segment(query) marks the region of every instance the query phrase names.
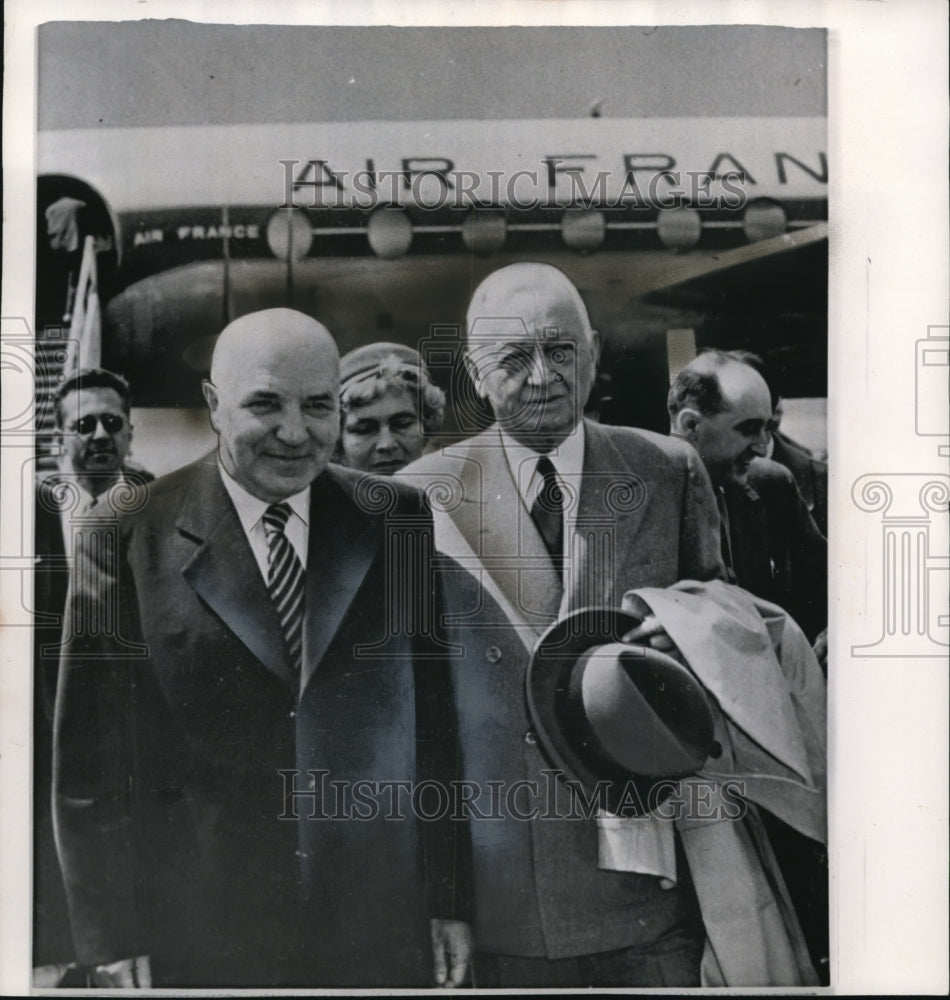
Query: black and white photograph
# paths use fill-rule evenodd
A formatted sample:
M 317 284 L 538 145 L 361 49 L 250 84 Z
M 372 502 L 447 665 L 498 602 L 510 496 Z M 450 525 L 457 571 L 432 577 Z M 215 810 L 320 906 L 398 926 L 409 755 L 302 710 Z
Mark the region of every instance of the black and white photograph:
M 899 267 L 854 245 L 871 200 L 841 194 L 855 160 L 842 138 L 852 32 L 824 18 L 655 23 L 655 5 L 570 5 L 595 16 L 561 17 L 525 4 L 521 23 L 432 15 L 302 24 L 299 4 L 273 5 L 265 23 L 238 23 L 217 4 L 169 3 L 74 21 L 66 8 L 31 25 L 34 66 L 32 161 L 3 160 L 31 213 L 16 271 L 4 253 L 4 368 L 22 377 L 4 408 L 4 487 L 32 516 L 4 517 L 4 621 L 13 625 L 27 755 L 20 776 L 18 962 L 26 989 L 278 990 L 863 989 L 928 992 L 943 974 L 934 963 L 861 974 L 886 899 L 918 900 L 920 953 L 945 956 L 946 732 L 948 446 L 946 274 L 920 293 L 899 362 L 881 361 L 895 336 L 870 327 Z M 903 832 L 926 849 L 894 859 L 871 803 L 901 798 L 892 781 L 935 733 L 943 746 L 905 786 L 914 801 Z M 946 249 L 946 190 L 931 218 L 912 205 L 921 244 Z M 905 863 L 908 889 L 875 873 Z M 868 748 L 882 759 L 880 788 L 869 774 Z M 907 381 L 900 405 L 879 388 Z M 874 437 L 879 453 L 855 449 L 856 436 Z

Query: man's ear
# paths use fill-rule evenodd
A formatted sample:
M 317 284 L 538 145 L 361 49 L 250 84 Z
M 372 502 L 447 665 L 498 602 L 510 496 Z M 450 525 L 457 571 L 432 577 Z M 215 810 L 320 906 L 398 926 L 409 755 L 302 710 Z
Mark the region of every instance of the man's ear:
M 702 418 L 701 414 L 695 409 L 689 407 L 685 407 L 672 417 L 671 424 L 671 433 L 678 435 L 688 440 L 694 440 L 698 426 Z
M 209 409 L 209 416 L 212 427 L 217 433 L 218 427 L 215 420 L 215 415 L 219 405 L 219 399 L 216 388 L 209 380 L 202 380 L 202 392 Z
M 591 329 L 589 335 L 590 349 L 591 347 L 592 363 L 595 374 L 599 366 L 602 344 L 598 330 Z

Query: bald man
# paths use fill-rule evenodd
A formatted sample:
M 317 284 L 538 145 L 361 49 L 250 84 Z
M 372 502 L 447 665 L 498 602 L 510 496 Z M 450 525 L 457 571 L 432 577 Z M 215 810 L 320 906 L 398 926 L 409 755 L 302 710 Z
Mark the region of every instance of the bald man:
M 676 375 L 667 398 L 672 432 L 693 444 L 709 472 L 720 508 L 722 554 L 732 582 L 788 611 L 815 646 L 815 651 L 823 670 L 827 670 L 827 543 L 813 519 L 790 470 L 766 458 L 769 428 L 773 415 L 773 402 L 767 382 L 745 353 L 710 350 L 702 353 Z M 805 837 L 763 808 L 761 814 L 791 894 L 815 966 L 825 978 L 828 973 L 828 887 L 827 856 L 822 845 Z
M 812 641 L 818 643 L 819 658 L 824 667 L 822 631 L 827 627 L 827 544 L 808 509 L 790 470 L 766 458 L 773 410 L 770 389 L 759 371 L 739 352 L 705 351 L 678 373 L 669 392 L 668 403 L 672 432 L 693 444 L 706 467 L 716 492 L 721 516 L 721 542 L 723 558 L 734 582 L 756 595 L 777 604 L 790 614 Z
M 463 979 L 469 939 L 467 926 L 456 920 L 465 858 L 456 854 L 457 823 L 420 821 L 421 811 L 392 796 L 392 785 L 449 780 L 456 756 L 451 696 L 436 637 L 417 626 L 432 617 L 430 580 L 431 518 L 419 492 L 327 465 L 338 433 L 339 360 L 333 338 L 317 321 L 288 309 L 272 309 L 242 317 L 221 332 L 204 392 L 219 445 L 214 454 L 159 480 L 127 503 L 127 515 L 95 526 L 78 555 L 56 713 L 55 802 L 58 838 L 79 957 L 99 985 L 215 987 L 314 986 L 420 986 Z
M 704 932 L 688 873 L 673 882 L 661 876 L 677 850 L 671 830 L 661 846 L 652 827 L 639 839 L 633 871 L 619 871 L 591 809 L 584 810 L 542 754 L 525 702 L 525 675 L 532 645 L 558 615 L 588 605 L 620 606 L 626 590 L 669 586 L 682 579 L 707 580 L 721 573 L 715 500 L 703 466 L 690 446 L 650 432 L 599 425 L 581 418 L 598 362 L 599 343 L 578 290 L 562 272 L 545 264 L 524 262 L 495 271 L 476 289 L 468 312 L 466 361 L 477 391 L 491 406 L 496 423 L 481 434 L 416 461 L 396 475 L 433 490 L 437 547 L 455 560 L 444 569 L 453 640 L 465 651 L 453 661 L 466 778 L 481 792 L 471 803 L 475 887 L 476 985 L 488 987 L 699 986 Z M 667 649 L 670 643 L 654 622 L 644 622 L 636 637 Z

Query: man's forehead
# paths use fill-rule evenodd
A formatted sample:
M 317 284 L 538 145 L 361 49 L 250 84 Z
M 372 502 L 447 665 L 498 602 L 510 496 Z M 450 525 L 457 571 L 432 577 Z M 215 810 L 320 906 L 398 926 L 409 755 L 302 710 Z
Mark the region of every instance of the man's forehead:
M 469 327 L 475 326 L 482 322 L 503 319 L 513 322 L 519 321 L 531 329 L 546 326 L 561 326 L 575 330 L 583 329 L 587 324 L 578 303 L 562 289 L 520 288 L 509 294 L 489 296 L 476 305 L 469 315 Z
M 72 390 L 63 397 L 59 405 L 65 410 L 73 410 L 85 412 L 97 409 L 122 409 L 122 398 L 116 390 L 108 387 L 91 387 Z
M 467 338 L 470 347 L 486 346 L 493 347 L 521 344 L 532 347 L 536 342 L 572 340 L 579 340 L 584 332 L 576 326 L 553 322 L 532 324 L 519 317 L 496 317 L 480 319 L 471 326 Z
M 330 395 L 334 395 L 338 390 L 338 382 L 334 383 L 330 378 L 300 380 L 274 379 L 263 377 L 255 380 L 248 381 L 237 387 L 237 393 L 244 398 L 256 395 L 263 395 L 288 398 L 305 398 Z
M 306 365 L 300 365 L 289 370 L 283 366 L 256 366 L 249 369 L 236 379 L 234 387 L 239 394 L 243 396 L 262 394 L 295 397 L 319 396 L 339 392 L 339 377 L 335 370 Z
M 740 398 L 726 401 L 726 406 L 722 413 L 722 419 L 729 425 L 735 427 L 753 421 L 766 425 L 772 416 L 768 405 L 764 405 L 762 400 L 755 394 L 746 393 Z
M 530 347 L 539 341 L 582 341 L 590 338 L 590 332 L 586 322 L 572 302 L 563 299 L 547 302 L 533 297 L 520 308 L 518 301 L 508 302 L 495 314 L 488 313 L 477 316 L 470 316 L 467 339 L 470 351 L 497 349 L 521 344 Z

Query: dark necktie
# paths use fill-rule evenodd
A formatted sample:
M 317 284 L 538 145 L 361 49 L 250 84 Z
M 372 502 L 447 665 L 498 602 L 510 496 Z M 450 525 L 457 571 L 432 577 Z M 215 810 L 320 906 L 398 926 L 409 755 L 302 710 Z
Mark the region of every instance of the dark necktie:
M 267 508 L 263 516 L 263 522 L 268 545 L 268 588 L 278 614 L 290 659 L 295 670 L 299 673 L 301 666 L 302 639 L 304 610 L 304 573 L 302 565 L 285 533 L 285 528 L 291 513 L 290 507 L 284 502 Z
M 564 499 L 563 492 L 557 481 L 554 465 L 547 456 L 540 456 L 537 465 L 537 471 L 543 480 L 541 489 L 532 506 L 530 514 L 544 541 L 558 576 L 562 576 L 563 564 L 563 521 Z
M 735 583 L 737 578 L 734 570 L 731 537 L 731 528 L 726 500 L 723 491 L 716 489 L 716 498 L 720 516 L 720 531 L 721 553 L 726 571 L 726 580 L 730 583 Z

